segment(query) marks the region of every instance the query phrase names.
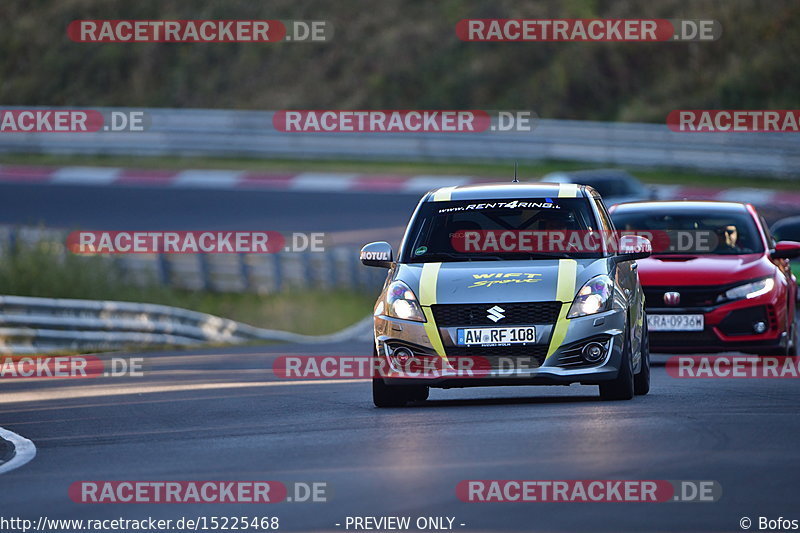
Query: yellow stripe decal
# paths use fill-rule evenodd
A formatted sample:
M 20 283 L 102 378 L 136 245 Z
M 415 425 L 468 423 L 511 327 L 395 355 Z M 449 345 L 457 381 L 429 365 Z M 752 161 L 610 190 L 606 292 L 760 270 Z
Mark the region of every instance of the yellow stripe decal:
M 558 198 L 574 198 L 578 196 L 578 184 L 559 184 L 559 191 Z
M 437 354 L 447 360 L 438 328 L 435 322 L 430 306 L 436 304 L 436 297 L 438 274 L 442 263 L 424 263 L 420 277 L 420 285 L 419 296 L 422 309 L 426 319 L 424 326 L 425 331 L 433 347 Z
M 436 303 L 436 294 L 438 274 L 441 264 L 440 262 L 431 262 L 429 263 L 424 263 L 420 277 L 420 289 L 419 293 L 420 303 L 423 306 L 429 306 Z
M 452 191 L 457 187 L 455 186 L 450 186 L 448 187 L 444 187 L 439 189 L 434 193 L 433 198 L 434 201 L 451 201 L 451 195 Z
M 546 359 L 551 357 L 561 345 L 565 338 L 570 321 L 566 317 L 575 295 L 577 264 L 575 260 L 569 259 L 559 260 L 556 299 L 562 303 L 561 309 L 551 337 Z

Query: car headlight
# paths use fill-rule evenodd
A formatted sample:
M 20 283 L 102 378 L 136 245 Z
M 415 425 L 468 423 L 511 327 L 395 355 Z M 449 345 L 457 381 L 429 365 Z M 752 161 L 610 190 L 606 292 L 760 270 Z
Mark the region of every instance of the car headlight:
M 743 284 L 730 289 L 724 293 L 724 299 L 728 300 L 747 299 L 758 297 L 771 291 L 775 286 L 774 278 L 770 277 Z
M 389 316 L 402 319 L 423 322 L 425 322 L 424 314 L 413 291 L 402 281 L 394 281 L 388 287 L 386 293 L 386 311 Z
M 568 313 L 566 318 L 574 318 L 593 314 L 608 310 L 611 302 L 611 296 L 613 292 L 613 282 L 610 277 L 603 275 L 599 275 L 588 281 L 578 292 Z

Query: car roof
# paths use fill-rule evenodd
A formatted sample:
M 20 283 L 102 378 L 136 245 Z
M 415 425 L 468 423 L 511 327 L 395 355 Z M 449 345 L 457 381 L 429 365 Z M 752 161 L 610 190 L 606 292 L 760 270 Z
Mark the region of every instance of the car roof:
M 783 228 L 788 227 L 800 226 L 800 216 L 791 216 L 777 221 L 772 225 L 772 229 L 779 229 Z
M 748 204 L 735 202 L 713 201 L 708 201 L 676 200 L 674 201 L 654 201 L 634 202 L 618 204 L 613 207 L 613 213 L 617 214 L 624 212 L 644 212 L 656 210 L 662 211 L 667 210 L 677 213 L 686 213 L 707 211 L 711 209 L 715 212 L 748 212 Z
M 458 186 L 444 187 L 430 191 L 423 201 L 438 201 L 447 200 L 451 201 L 526 198 L 568 198 L 585 197 L 587 192 L 593 192 L 592 188 L 581 185 L 552 183 L 536 183 L 521 182 L 517 183 L 492 183 Z

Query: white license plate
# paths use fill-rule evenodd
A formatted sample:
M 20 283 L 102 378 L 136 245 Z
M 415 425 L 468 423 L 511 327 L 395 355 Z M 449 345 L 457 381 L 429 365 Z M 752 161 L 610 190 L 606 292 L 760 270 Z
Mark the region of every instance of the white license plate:
M 704 315 L 686 315 L 682 314 L 666 315 L 653 315 L 647 314 L 648 325 L 649 331 L 702 331 L 704 328 Z
M 517 327 L 497 327 L 475 328 L 461 328 L 457 329 L 457 345 L 511 344 L 518 344 L 535 343 L 536 339 L 535 331 L 535 327 L 531 326 L 519 326 Z

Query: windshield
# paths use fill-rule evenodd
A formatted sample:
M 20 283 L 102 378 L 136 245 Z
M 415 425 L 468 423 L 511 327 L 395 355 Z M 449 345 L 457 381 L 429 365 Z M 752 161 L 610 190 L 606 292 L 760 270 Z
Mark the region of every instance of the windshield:
M 600 251 L 576 251 L 525 245 L 524 237 L 540 234 L 592 232 L 598 229 L 594 214 L 586 198 L 528 198 L 524 199 L 497 199 L 442 202 L 427 202 L 421 206 L 409 232 L 402 252 L 401 261 L 406 263 L 487 260 L 516 260 L 549 259 L 561 257 L 593 258 L 602 256 Z M 480 244 L 474 247 L 468 245 L 472 236 Z
M 612 214 L 613 222 L 619 231 L 655 232 L 669 236 L 670 245 L 659 249 L 658 254 L 697 254 L 736 255 L 752 253 L 760 253 L 765 250 L 753 218 L 746 213 L 728 212 L 691 212 L 677 213 L 673 211 L 648 209 L 647 211 L 616 212 Z

